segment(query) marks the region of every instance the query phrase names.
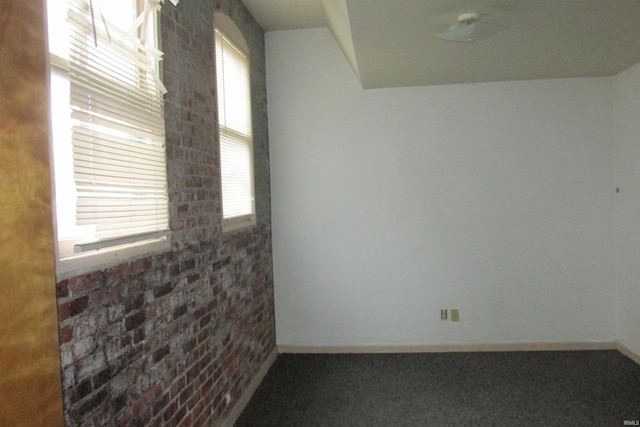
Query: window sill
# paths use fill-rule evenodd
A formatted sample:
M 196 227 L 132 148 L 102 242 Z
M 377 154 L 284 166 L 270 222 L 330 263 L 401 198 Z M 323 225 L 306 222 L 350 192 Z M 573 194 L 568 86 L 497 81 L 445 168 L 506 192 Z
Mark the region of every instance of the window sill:
M 93 272 L 134 260 L 139 258 L 170 249 L 171 241 L 170 236 L 152 239 L 130 244 L 90 251 L 76 256 L 60 259 L 56 263 L 56 280 L 58 281 L 84 274 Z
M 257 225 L 257 222 L 254 215 L 250 217 L 245 217 L 235 218 L 223 220 L 222 227 L 222 232 L 224 233 L 236 231 L 243 229 L 254 227 Z

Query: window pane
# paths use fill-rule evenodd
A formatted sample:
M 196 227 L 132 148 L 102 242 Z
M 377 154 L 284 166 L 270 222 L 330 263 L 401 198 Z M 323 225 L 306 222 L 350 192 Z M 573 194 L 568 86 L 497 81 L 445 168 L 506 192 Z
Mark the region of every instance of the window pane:
M 236 45 L 218 29 L 216 29 L 216 64 L 221 170 L 221 180 L 223 204 L 223 219 L 229 219 L 241 217 L 251 218 L 255 211 L 254 202 L 253 169 L 251 130 L 251 115 L 250 92 L 249 63 L 247 55 L 238 49 Z
M 253 191 L 251 167 L 251 148 L 249 142 L 238 137 L 222 134 L 221 137 L 221 172 L 223 199 L 223 214 L 225 218 L 229 218 L 253 214 Z
M 47 4 L 48 34 L 49 52 L 67 60 L 68 58 L 68 42 L 69 34 L 65 23 L 68 7 L 68 2 L 63 0 L 49 0 Z
M 54 173 L 56 200 L 56 211 L 58 226 L 58 238 L 65 239 L 83 234 L 76 227 L 76 207 L 77 196 L 73 176 L 73 150 L 71 142 L 71 135 L 70 102 L 69 98 L 70 86 L 67 73 L 52 66 L 51 83 L 51 103 Z
M 95 7 L 94 14 L 96 14 L 96 21 L 97 25 L 104 25 L 100 18 L 103 16 L 109 25 L 114 25 L 120 30 L 125 32 L 130 30 L 137 16 L 136 9 L 136 0 L 92 0 Z
M 68 37 L 52 44 L 51 49 L 62 49 L 67 46 L 66 62 L 61 63 L 61 68 L 52 67 L 51 84 L 51 102 L 58 241 L 60 258 L 73 256 L 74 252 L 99 249 L 113 244 L 132 243 L 143 240 L 150 234 L 156 237 L 168 234 L 168 211 L 162 85 L 157 74 L 160 53 L 137 37 L 135 27 L 145 19 L 137 19 L 136 0 L 49 0 L 49 25 L 53 32 L 58 28 L 68 28 Z M 141 17 L 148 16 L 150 29 L 155 31 L 154 14 L 141 13 Z
M 218 103 L 220 115 L 220 123 L 224 126 L 247 135 L 251 135 L 250 104 L 250 89 L 248 63 L 248 58 L 234 47 L 228 40 L 221 36 L 217 39 L 219 44 L 217 59 L 222 72 L 218 72 L 217 78 L 218 96 Z

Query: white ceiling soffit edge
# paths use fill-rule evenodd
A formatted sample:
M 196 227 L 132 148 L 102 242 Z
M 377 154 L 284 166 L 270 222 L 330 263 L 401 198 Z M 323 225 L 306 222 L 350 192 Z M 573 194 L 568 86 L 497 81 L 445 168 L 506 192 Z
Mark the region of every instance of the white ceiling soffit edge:
M 266 31 L 275 31 L 327 27 L 326 17 L 320 0 L 240 0 L 261 27 Z
M 352 69 L 359 81 L 361 80 L 356 57 L 351 30 L 351 28 L 346 0 L 322 0 L 322 4 L 329 28 Z

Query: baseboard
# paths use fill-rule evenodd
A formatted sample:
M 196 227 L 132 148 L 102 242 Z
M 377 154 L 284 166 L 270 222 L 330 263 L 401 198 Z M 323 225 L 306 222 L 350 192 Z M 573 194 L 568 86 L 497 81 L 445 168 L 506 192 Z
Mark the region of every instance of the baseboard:
M 567 351 L 590 350 L 612 350 L 618 348 L 615 341 L 596 341 L 594 342 L 529 342 L 507 343 L 490 343 L 474 344 L 470 343 L 450 344 L 391 345 L 366 345 L 344 346 L 312 346 L 278 345 L 278 353 L 323 353 L 327 354 L 336 353 L 426 353 L 449 352 L 498 352 L 521 351 Z
M 227 417 L 220 425 L 220 427 L 232 427 L 244 410 L 253 395 L 274 362 L 278 354 L 278 349 L 276 348 L 271 353 L 243 394 L 235 404 Z
M 623 344 L 619 342 L 616 342 L 616 346 L 617 350 L 635 362 L 635 363 L 640 364 L 640 354 L 637 353 L 632 350 Z

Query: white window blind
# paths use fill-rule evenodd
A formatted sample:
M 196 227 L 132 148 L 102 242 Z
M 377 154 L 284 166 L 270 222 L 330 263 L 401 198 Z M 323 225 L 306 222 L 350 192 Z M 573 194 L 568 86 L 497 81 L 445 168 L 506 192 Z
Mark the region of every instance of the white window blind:
M 215 34 L 218 108 L 223 215 L 223 224 L 248 223 L 255 221 L 251 112 L 249 58 L 231 39 L 217 28 Z
M 72 189 L 56 182 L 56 204 L 75 202 L 75 225 L 58 227 L 60 257 L 66 257 L 81 252 L 130 243 L 168 235 L 168 206 L 163 99 L 165 90 L 159 78 L 158 64 L 162 54 L 150 39 L 156 32 L 142 30 L 147 28 L 153 12 L 159 7 L 159 1 L 113 0 L 107 1 L 69 0 L 65 22 L 68 30 L 68 57 L 58 61 L 52 57 L 52 63 L 63 63 L 69 68 L 52 72 L 68 77 L 69 93 L 68 104 L 73 176 Z M 54 158 L 57 144 L 70 143 L 56 135 L 54 122 Z M 56 108 L 56 99 L 52 99 L 52 109 Z M 60 200 L 66 194 L 71 195 L 68 200 Z M 49 0 L 50 8 L 52 3 L 62 3 L 55 0 Z M 143 8 L 136 8 L 136 4 L 144 4 Z M 55 168 L 61 166 L 56 159 Z

